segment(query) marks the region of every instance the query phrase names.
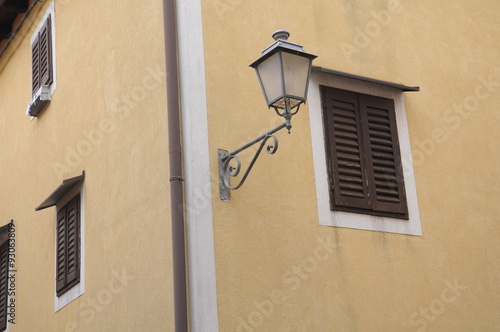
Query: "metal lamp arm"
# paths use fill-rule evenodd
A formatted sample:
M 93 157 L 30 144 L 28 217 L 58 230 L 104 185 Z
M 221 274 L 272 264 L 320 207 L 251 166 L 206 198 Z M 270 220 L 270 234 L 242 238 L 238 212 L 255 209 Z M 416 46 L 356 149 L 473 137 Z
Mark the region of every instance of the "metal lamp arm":
M 266 147 L 266 152 L 273 155 L 277 150 L 278 146 L 278 138 L 273 134 L 284 128 L 291 128 L 290 119 L 287 119 L 287 121 L 278 126 L 239 148 L 231 152 L 219 149 L 218 151 L 219 155 L 219 167 L 220 189 L 221 199 L 228 202 L 230 198 L 230 190 L 235 190 L 241 187 L 245 181 L 265 145 L 270 138 L 272 138 L 274 142 Z M 239 183 L 235 186 L 230 186 L 230 177 L 235 177 L 241 172 L 241 161 L 237 154 L 260 142 L 261 143 L 258 149 Z M 229 164 L 233 159 L 236 160 L 236 166 L 230 166 Z

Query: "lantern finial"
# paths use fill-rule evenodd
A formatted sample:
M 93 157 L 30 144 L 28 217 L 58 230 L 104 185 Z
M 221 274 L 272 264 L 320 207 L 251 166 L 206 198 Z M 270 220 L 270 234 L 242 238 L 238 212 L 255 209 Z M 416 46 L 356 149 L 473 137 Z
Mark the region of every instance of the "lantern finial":
M 291 34 L 287 31 L 283 29 L 278 29 L 280 30 L 275 31 L 272 36 L 275 41 L 282 40 L 287 40 L 290 35 Z

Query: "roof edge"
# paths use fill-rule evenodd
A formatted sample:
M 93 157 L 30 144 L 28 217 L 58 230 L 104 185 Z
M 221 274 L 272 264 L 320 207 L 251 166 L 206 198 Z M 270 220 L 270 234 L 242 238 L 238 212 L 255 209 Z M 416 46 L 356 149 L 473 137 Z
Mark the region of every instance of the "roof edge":
M 35 208 L 35 211 L 43 210 L 44 209 L 56 205 L 59 200 L 75 186 L 79 183 L 85 179 L 85 171 L 82 171 L 81 175 L 68 179 L 64 180 L 39 206 Z

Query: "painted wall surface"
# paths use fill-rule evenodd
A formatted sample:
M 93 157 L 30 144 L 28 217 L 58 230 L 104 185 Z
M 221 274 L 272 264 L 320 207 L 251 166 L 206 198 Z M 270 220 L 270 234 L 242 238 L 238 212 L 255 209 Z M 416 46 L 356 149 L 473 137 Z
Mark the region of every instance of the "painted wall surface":
M 30 38 L 50 2 L 44 1 L 36 6 L 9 48 L 0 60 L 0 185 L 0 224 L 5 225 L 13 218 L 16 226 L 16 319 L 9 331 L 168 331 L 172 329 L 173 314 L 168 174 L 168 158 L 162 2 L 55 0 L 55 11 L 57 88 L 50 103 L 38 118 L 31 120 L 25 113 L 27 104 L 31 97 L 31 63 Z M 35 212 L 35 208 L 65 179 L 79 175 L 85 169 L 85 294 L 54 314 L 55 242 L 55 207 Z
M 182 38 L 179 42 L 184 53 L 204 52 L 206 83 L 189 81 L 206 92 L 210 165 L 195 166 L 196 158 L 185 160 L 193 169 L 210 167 L 212 186 L 212 209 L 196 195 L 189 215 L 212 222 L 202 214 L 213 211 L 217 308 L 219 331 L 490 331 L 499 329 L 499 234 L 498 184 L 500 180 L 497 106 L 500 101 L 500 6 L 493 0 L 480 2 L 461 1 L 296 1 L 187 0 L 178 6 L 185 11 L 180 32 L 190 38 L 189 9 L 202 2 L 203 49 L 187 49 Z M 16 321 L 9 331 L 166 331 L 173 329 L 166 109 L 161 2 L 55 0 L 57 90 L 40 117 L 32 120 L 24 114 L 30 97 L 30 37 L 50 3 L 46 1 L 36 7 L 0 61 L 0 210 L 0 227 L 13 219 L 16 226 Z M 421 92 L 404 93 L 413 158 L 423 237 L 319 225 L 309 119 L 308 112 L 320 112 L 305 105 L 292 120 L 292 133 L 279 132 L 280 147 L 275 156 L 262 155 L 244 186 L 232 194 L 231 202 L 220 202 L 217 179 L 217 148 L 233 150 L 282 122 L 265 104 L 255 73 L 248 67 L 272 41 L 271 34 L 280 27 L 291 32 L 290 41 L 303 44 L 307 52 L 318 55 L 315 65 L 388 81 L 421 86 Z M 34 208 L 65 179 L 85 172 L 85 294 L 54 313 L 55 208 L 34 212 Z M 194 73 L 203 63 L 180 60 Z M 185 104 L 198 98 L 185 89 L 181 94 Z M 186 222 L 193 233 L 202 229 L 193 219 Z M 193 300 L 210 293 L 200 286 Z M 255 150 L 251 149 L 240 157 L 247 163 Z M 192 262 L 204 257 L 187 252 Z M 186 174 L 188 185 L 198 174 Z M 213 329 L 198 322 L 200 331 Z M 199 189 L 205 199 L 207 186 Z
M 207 85 L 207 99 L 212 178 L 217 179 L 217 148 L 232 150 L 279 124 L 281 120 L 271 110 L 267 110 L 254 71 L 247 66 L 260 56 L 260 51 L 272 43 L 271 34 L 282 27 L 291 33 L 290 41 L 302 44 L 306 51 L 318 55 L 315 65 L 388 81 L 420 86 L 421 91 L 404 94 L 413 158 L 423 237 L 323 226 L 319 227 L 308 112 L 315 111 L 304 107 L 292 120 L 292 133 L 278 132 L 279 150 L 274 156 L 262 155 L 243 187 L 232 193 L 231 203 L 220 201 L 217 181 L 212 186 L 219 325 L 221 331 L 490 331 L 500 329 L 499 244 L 499 165 L 500 42 L 500 4 L 496 1 L 418 1 L 381 0 L 377 1 L 238 1 L 203 1 L 203 28 Z M 247 166 L 254 150 L 240 157 Z

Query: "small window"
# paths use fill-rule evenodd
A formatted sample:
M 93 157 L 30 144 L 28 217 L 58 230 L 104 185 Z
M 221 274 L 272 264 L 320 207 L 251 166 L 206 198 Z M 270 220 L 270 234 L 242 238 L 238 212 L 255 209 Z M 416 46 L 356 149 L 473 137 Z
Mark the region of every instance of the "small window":
M 7 238 L 0 246 L 0 331 L 5 331 L 7 328 L 7 324 L 8 316 L 7 311 L 8 289 L 8 273 L 9 269 L 8 264 L 8 255 L 9 241 Z
M 52 28 L 51 21 L 51 15 L 49 15 L 45 21 L 41 29 L 36 33 L 35 38 L 31 46 L 32 50 L 32 95 L 34 96 L 42 86 L 50 86 L 53 80 L 52 57 L 52 53 L 51 32 Z
M 336 210 L 404 219 L 408 219 L 408 213 L 399 145 L 393 100 L 385 98 L 322 86 L 324 127 L 328 166 L 331 209 Z
M 56 250 L 57 254 L 56 261 L 56 288 L 57 296 L 62 295 L 79 282 L 80 278 L 80 254 L 79 250 L 80 246 L 80 194 L 73 198 L 57 212 L 57 220 L 56 231 L 57 237 Z
M 417 92 L 419 88 L 356 75 L 320 67 L 313 67 L 308 93 L 309 115 L 311 130 L 311 146 L 313 154 L 318 218 L 319 225 L 421 236 L 422 231 L 414 172 L 404 96 L 405 92 Z M 350 202 L 336 201 L 333 189 L 337 188 L 333 171 L 336 156 L 332 150 L 331 140 L 339 140 L 343 139 L 340 144 L 349 154 L 341 156 L 348 159 L 355 158 L 356 145 L 362 152 L 359 159 L 366 163 L 361 174 L 354 172 L 351 162 L 342 162 L 348 166 L 343 172 L 351 172 L 354 177 L 344 176 L 343 181 L 359 182 L 359 176 L 363 177 L 361 182 L 363 195 L 359 195 L 361 188 L 351 185 L 347 187 L 358 193 L 357 201 L 358 205 L 345 206 Z M 389 177 L 389 182 L 384 176 L 382 182 L 366 182 L 370 176 L 370 169 L 375 173 L 374 164 L 383 163 L 377 159 L 387 155 L 383 154 L 372 156 L 377 151 L 370 151 L 371 142 L 365 142 L 372 137 L 387 137 L 390 133 L 396 166 L 399 153 L 402 166 L 390 172 L 385 169 L 381 173 L 385 175 L 396 174 L 402 168 L 404 183 L 397 178 Z M 331 116 L 335 116 L 332 99 L 328 108 L 327 97 L 333 94 L 333 98 L 352 98 L 345 101 L 339 100 L 343 107 L 348 109 L 347 124 L 337 123 L 342 126 L 336 138 L 335 131 L 327 130 L 336 123 L 325 121 L 326 109 L 331 108 Z M 388 111 L 377 122 L 377 116 L 363 119 L 363 114 L 369 107 Z M 384 194 L 373 203 L 373 193 L 377 194 L 377 186 L 385 187 L 387 182 L 393 183 L 391 191 L 378 190 Z M 373 121 L 382 132 L 370 132 L 370 125 Z M 384 150 L 391 150 L 391 145 L 384 139 Z M 382 210 L 387 203 L 392 203 L 392 210 Z M 390 106 L 377 105 L 385 100 Z M 360 137 L 357 141 L 353 139 L 352 133 Z M 397 197 L 401 204 L 389 199 Z M 350 110 L 344 103 L 352 105 Z M 348 121 L 349 117 L 354 120 L 355 128 L 352 121 Z M 390 130 L 386 127 L 389 120 Z M 397 190 L 393 184 L 398 183 Z M 398 133 L 393 135 L 393 129 Z M 340 195 L 342 199 L 347 195 Z
M 54 13 L 54 3 L 52 2 L 43 17 L 31 38 L 31 52 L 32 56 L 31 65 L 31 101 L 28 103 L 27 114 L 34 117 L 38 116 L 51 99 L 56 87 L 55 54 L 55 33 L 54 28 L 55 24 Z
M 14 299 L 9 296 L 15 296 L 15 253 L 14 224 L 12 219 L 10 223 L 0 227 L 0 332 L 8 331 L 10 324 L 15 324 L 15 306 L 8 307 L 8 303 L 13 303 Z
M 56 207 L 55 220 L 55 290 L 54 294 L 55 298 L 55 310 L 56 312 L 83 294 L 85 290 L 85 259 L 84 255 L 85 251 L 84 247 L 85 239 L 84 229 L 85 215 L 85 201 L 84 186 L 85 172 L 83 171 L 81 175 L 64 180 L 35 210 L 38 211 L 54 206 Z

